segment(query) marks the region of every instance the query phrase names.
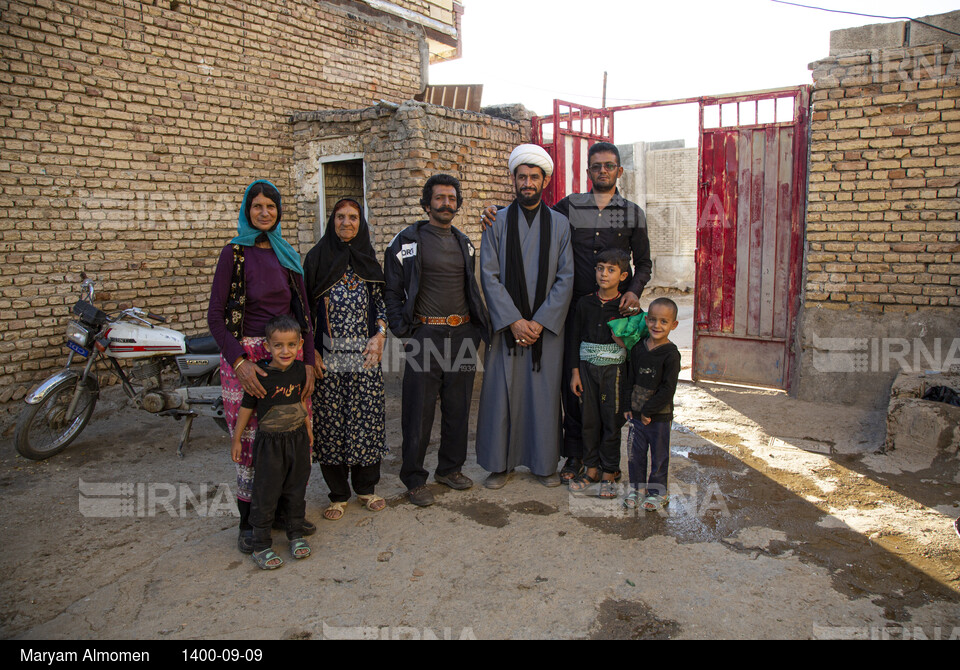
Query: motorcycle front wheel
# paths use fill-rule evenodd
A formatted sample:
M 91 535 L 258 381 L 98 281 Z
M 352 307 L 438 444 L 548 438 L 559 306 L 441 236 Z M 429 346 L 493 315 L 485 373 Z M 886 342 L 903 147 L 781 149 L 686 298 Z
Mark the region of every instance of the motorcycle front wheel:
M 43 460 L 63 451 L 83 430 L 91 418 L 98 396 L 98 386 L 95 379 L 89 378 L 82 388 L 74 414 L 70 417 L 66 416 L 68 408 L 80 381 L 80 376 L 74 376 L 63 380 L 51 389 L 40 403 L 34 404 L 27 404 L 20 413 L 16 424 L 15 441 L 16 449 L 22 456 L 34 460 Z

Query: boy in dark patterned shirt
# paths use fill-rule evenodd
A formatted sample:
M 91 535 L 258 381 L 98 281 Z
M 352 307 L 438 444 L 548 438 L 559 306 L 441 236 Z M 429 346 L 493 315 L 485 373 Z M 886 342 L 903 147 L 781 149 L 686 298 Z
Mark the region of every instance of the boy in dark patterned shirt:
M 283 561 L 272 549 L 271 528 L 279 502 L 285 511 L 286 532 L 291 554 L 296 560 L 310 556 L 310 548 L 303 536 L 306 488 L 310 472 L 310 452 L 313 440 L 312 425 L 301 397 L 306 379 L 305 363 L 295 358 L 303 343 L 299 324 L 291 316 L 278 316 L 265 326 L 266 345 L 272 355 L 272 360 L 257 363 L 267 375 L 259 378 L 267 394 L 260 398 L 244 393 L 231 447 L 233 460 L 239 460 L 242 448 L 240 437 L 254 411 L 257 411 L 258 427 L 253 447 L 254 480 L 250 516 L 252 531 L 253 559 L 262 570 L 282 567 Z
M 673 400 L 681 367 L 680 353 L 675 344 L 669 341 L 669 335 L 678 325 L 678 307 L 671 299 L 657 298 L 649 304 L 645 322 L 650 336 L 635 343 L 630 355 L 631 410 L 623 415 L 630 421 L 629 442 L 629 474 L 632 490 L 624 500 L 624 507 L 635 508 L 642 503 L 643 510 L 651 511 L 662 509 L 667 503 L 667 482 L 670 432 L 673 416 Z M 647 475 L 648 451 L 650 456 L 650 471 Z
M 611 248 L 597 255 L 595 274 L 598 290 L 581 298 L 575 307 L 571 341 L 576 342 L 578 358 L 567 362 L 571 369 L 571 390 L 582 402 L 581 412 L 584 472 L 569 482 L 570 490 L 575 492 L 589 490 L 599 483 L 598 497 L 613 498 L 617 497 L 616 482 L 620 476 L 620 434 L 624 421 L 622 415 L 622 391 L 626 352 L 613 336 L 608 322 L 621 318 L 619 307 L 621 296 L 619 285 L 629 276 L 630 258 L 622 249 Z

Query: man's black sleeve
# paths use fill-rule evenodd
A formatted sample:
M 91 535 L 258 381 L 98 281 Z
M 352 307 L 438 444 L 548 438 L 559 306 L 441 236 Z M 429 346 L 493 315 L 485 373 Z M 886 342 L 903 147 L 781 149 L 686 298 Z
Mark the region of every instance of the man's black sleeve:
M 402 264 L 397 256 L 401 245 L 399 235 L 385 252 L 384 261 L 384 273 L 385 277 L 384 298 L 388 324 L 392 333 L 397 337 L 401 338 L 409 336 L 408 329 L 404 326 L 403 311 L 406 294 L 403 284 L 404 280 Z
M 570 205 L 569 196 L 566 196 L 555 204 L 552 208 L 562 214 L 569 219 L 569 211 Z
M 634 204 L 633 220 L 635 223 L 632 231 L 630 241 L 635 273 L 630 283 L 629 291 L 640 297 L 646 285 L 650 280 L 652 271 L 652 263 L 650 255 L 650 246 L 647 231 L 645 215 L 642 209 L 638 205 Z

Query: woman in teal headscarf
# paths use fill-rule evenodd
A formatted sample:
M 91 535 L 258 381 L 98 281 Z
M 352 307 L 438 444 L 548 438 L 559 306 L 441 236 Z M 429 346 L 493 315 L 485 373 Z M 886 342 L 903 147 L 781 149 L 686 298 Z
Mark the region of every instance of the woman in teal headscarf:
M 214 278 L 208 312 L 208 326 L 221 349 L 220 374 L 225 415 L 232 436 L 244 391 L 261 399 L 266 394 L 258 378 L 265 373 L 255 363 L 269 357 L 264 338 L 264 327 L 269 320 L 282 314 L 293 315 L 301 325 L 304 344 L 300 356 L 307 365 L 307 382 L 303 398 L 308 402 L 314 386 L 314 339 L 310 325 L 309 308 L 299 254 L 283 238 L 280 228 L 282 205 L 279 191 L 268 180 L 257 180 L 247 187 L 238 216 L 237 236 L 221 251 Z M 240 533 L 237 546 L 246 554 L 252 550 L 252 528 L 248 521 L 253 479 L 252 446 L 256 431 L 256 417 L 252 417 L 242 436 L 243 451 L 240 461 L 236 463 L 238 507 L 240 512 Z M 314 524 L 306 523 L 303 531 L 308 535 L 315 530 Z

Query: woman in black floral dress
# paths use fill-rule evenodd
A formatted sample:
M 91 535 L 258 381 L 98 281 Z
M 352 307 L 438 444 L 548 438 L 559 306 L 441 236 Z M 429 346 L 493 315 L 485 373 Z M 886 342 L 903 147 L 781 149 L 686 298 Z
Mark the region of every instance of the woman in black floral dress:
M 385 399 L 381 362 L 386 333 L 386 320 L 383 292 L 384 276 L 370 240 L 369 229 L 359 204 L 351 199 L 342 199 L 334 206 L 323 237 L 306 256 L 304 270 L 307 292 L 312 298 L 311 314 L 315 315 L 316 351 L 316 384 L 313 396 L 314 462 L 319 463 L 325 481 L 330 489 L 330 504 L 323 514 L 325 520 L 341 519 L 353 488 L 359 502 L 373 512 L 386 508 L 385 500 L 373 492 L 380 478 L 380 464 L 387 451 L 385 440 Z

